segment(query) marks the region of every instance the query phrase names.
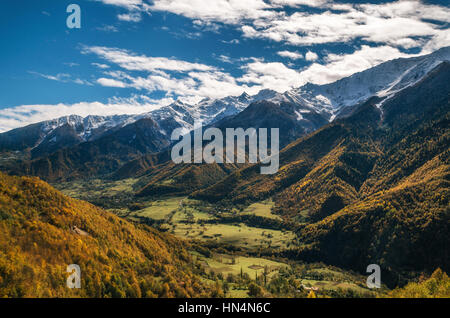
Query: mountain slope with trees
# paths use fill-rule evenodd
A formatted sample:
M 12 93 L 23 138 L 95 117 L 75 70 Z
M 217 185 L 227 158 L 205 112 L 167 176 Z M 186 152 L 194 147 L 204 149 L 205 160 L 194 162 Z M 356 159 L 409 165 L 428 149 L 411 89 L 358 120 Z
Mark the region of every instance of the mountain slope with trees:
M 212 290 L 202 282 L 198 276 L 194 274 L 195 268 L 186 249 L 187 245 L 170 235 L 161 233 L 145 225 L 134 225 L 86 202 L 66 197 L 38 178 L 22 177 L 12 177 L 0 172 L 0 297 L 187 297 L 210 296 Z M 66 287 L 66 267 L 70 264 L 78 264 L 81 269 L 81 289 L 70 289 Z
M 213 186 L 193 193 L 192 197 L 213 202 L 228 202 L 234 204 L 246 204 L 272 197 L 275 202 L 275 211 L 287 221 L 297 221 L 300 240 L 304 243 L 295 254 L 295 257 L 308 260 L 322 260 L 335 265 L 362 271 L 369 264 L 378 262 L 387 273 L 386 281 L 392 285 L 404 283 L 403 273 L 424 270 L 431 271 L 438 267 L 449 272 L 450 257 L 446 245 L 450 239 L 449 181 L 450 169 L 449 163 L 450 77 L 450 63 L 444 61 L 418 83 L 386 99 L 374 98 L 359 106 L 349 117 L 338 120 L 306 137 L 300 139 L 287 146 L 280 154 L 280 168 L 277 174 L 270 176 L 259 175 L 257 165 L 238 170 Z

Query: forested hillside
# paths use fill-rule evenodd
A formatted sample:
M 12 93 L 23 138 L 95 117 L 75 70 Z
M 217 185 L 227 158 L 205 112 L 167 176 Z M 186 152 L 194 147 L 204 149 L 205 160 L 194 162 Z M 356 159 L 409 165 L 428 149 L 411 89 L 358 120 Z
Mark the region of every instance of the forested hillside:
M 37 178 L 21 177 L 12 177 L 0 172 L 0 297 L 195 297 L 212 295 L 210 289 L 201 282 L 198 276 L 193 274 L 194 266 L 183 242 L 170 235 L 161 233 L 147 226 L 136 226 L 86 202 L 76 200 L 65 196 Z M 81 267 L 82 289 L 70 289 L 66 287 L 66 267 L 70 264 L 77 264 Z
M 449 270 L 450 256 L 446 246 L 450 240 L 449 177 L 450 64 L 444 62 L 416 84 L 384 101 L 375 97 L 360 106 L 347 118 L 338 120 L 306 137 L 302 138 L 287 146 L 280 154 L 280 170 L 274 176 L 261 176 L 256 165 L 238 170 L 213 186 L 193 193 L 192 197 L 213 202 L 229 202 L 233 204 L 246 204 L 272 197 L 275 202 L 274 211 L 290 222 L 297 222 L 300 241 L 304 243 L 299 249 L 295 257 L 311 261 L 320 260 L 342 267 L 363 271 L 367 265 L 374 262 L 380 264 L 388 274 L 386 280 L 392 286 L 404 283 L 407 278 L 401 273 L 425 270 L 431 271 L 438 267 Z
M 432 276 L 428 278 L 421 277 L 419 282 L 412 282 L 402 288 L 398 288 L 388 293 L 386 297 L 395 298 L 450 298 L 450 279 L 447 274 L 440 269 L 438 269 L 433 272 Z

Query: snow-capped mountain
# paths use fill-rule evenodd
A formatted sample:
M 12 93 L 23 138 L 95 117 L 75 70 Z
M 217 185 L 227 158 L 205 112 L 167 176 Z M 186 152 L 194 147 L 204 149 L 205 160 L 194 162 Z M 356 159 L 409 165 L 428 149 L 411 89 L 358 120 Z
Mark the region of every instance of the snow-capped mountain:
M 389 61 L 329 84 L 321 85 L 309 84 L 281 93 L 266 88 L 255 95 L 251 96 L 244 92 L 239 96 L 230 96 L 219 99 L 206 98 L 193 105 L 184 103 L 179 100 L 169 105 L 147 113 L 135 115 L 96 116 L 91 115 L 84 118 L 76 115 L 68 116 L 46 121 L 9 131 L 0 135 L 0 151 L 9 150 L 39 149 L 38 154 L 43 149 L 47 149 L 46 153 L 53 150 L 86 141 L 92 141 L 104 135 L 145 118 L 150 118 L 156 122 L 162 135 L 169 137 L 173 129 L 180 127 L 184 128 L 187 132 L 193 129 L 194 122 L 200 120 L 205 125 L 211 124 L 241 112 L 254 102 L 267 101 L 280 105 L 284 111 L 290 111 L 292 116 L 310 130 L 318 128 L 310 123 L 312 118 L 317 122 L 322 122 L 321 118 L 328 122 L 345 113 L 344 109 L 351 107 L 363 102 L 373 96 L 388 98 L 397 92 L 412 85 L 421 79 L 432 69 L 441 62 L 450 60 L 450 47 L 445 47 L 431 54 L 410 58 L 401 58 Z
M 255 97 L 250 96 L 245 92 L 239 96 L 230 96 L 220 99 L 215 99 L 205 98 L 195 105 L 184 103 L 178 100 L 172 104 L 146 114 L 139 115 L 139 117 L 150 117 L 158 123 L 162 123 L 161 128 L 170 134 L 170 131 L 167 131 L 165 121 L 172 119 L 176 121 L 180 126 L 190 130 L 192 129 L 195 121 L 202 121 L 204 125 L 206 125 L 226 117 L 237 114 L 246 108 L 251 103 L 257 100 Z
M 87 141 L 97 137 L 107 130 L 114 127 L 123 126 L 134 121 L 131 116 L 127 115 L 100 116 L 90 115 L 85 118 L 75 115 L 70 115 L 47 121 L 41 122 L 41 130 L 46 135 L 58 128 L 67 125 L 73 128 L 82 141 Z
M 442 62 L 450 60 L 450 47 L 445 47 L 431 54 L 410 58 L 401 58 L 385 62 L 377 66 L 355 74 L 332 83 L 323 85 L 307 84 L 301 87 L 290 90 L 282 94 L 278 94 L 269 100 L 276 102 L 284 101 L 298 104 L 299 108 L 299 112 L 304 111 L 314 111 L 327 117 L 330 122 L 346 107 L 356 105 L 374 96 L 387 97 L 417 82 L 421 79 L 431 70 Z

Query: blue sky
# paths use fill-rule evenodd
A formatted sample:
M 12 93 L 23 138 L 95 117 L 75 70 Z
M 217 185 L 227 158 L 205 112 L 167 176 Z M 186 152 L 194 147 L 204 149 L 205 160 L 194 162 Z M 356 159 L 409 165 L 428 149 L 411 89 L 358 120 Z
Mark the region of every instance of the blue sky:
M 0 38 L 2 42 L 0 53 L 0 132 L 31 123 L 70 114 L 86 115 L 91 114 L 140 113 L 166 105 L 177 99 L 192 103 L 204 98 L 218 98 L 230 95 L 238 95 L 245 91 L 252 95 L 265 88 L 283 91 L 310 82 L 319 84 L 328 83 L 394 58 L 426 54 L 450 44 L 449 28 L 450 9 L 446 1 L 382 1 L 271 0 L 57 0 L 2 0 L 0 4 Z M 66 8 L 73 2 L 81 7 L 81 29 L 68 29 Z

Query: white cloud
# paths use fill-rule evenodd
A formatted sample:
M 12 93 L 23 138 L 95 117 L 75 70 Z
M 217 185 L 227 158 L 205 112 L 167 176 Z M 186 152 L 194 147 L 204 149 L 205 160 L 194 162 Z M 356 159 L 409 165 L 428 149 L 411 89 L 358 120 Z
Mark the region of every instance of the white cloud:
M 105 32 L 117 32 L 119 31 L 117 27 L 112 25 L 104 25 L 100 27 L 95 28 L 97 29 L 97 30 Z
M 289 16 L 284 16 L 281 20 L 267 21 L 255 21 L 253 26 L 244 26 L 242 30 L 245 37 L 256 38 L 264 38 L 279 42 L 286 42 L 295 45 L 307 45 L 342 42 L 349 42 L 358 38 L 375 43 L 387 43 L 393 45 L 407 48 L 419 45 L 411 37 L 426 37 L 436 35 L 437 26 L 413 18 L 395 17 L 384 17 L 374 16 L 357 9 L 353 9 L 345 13 L 334 13 L 327 11 L 322 13 L 312 14 L 301 12 L 297 12 Z
M 283 57 L 289 58 L 293 60 L 295 60 L 303 58 L 303 55 L 297 52 L 285 51 L 280 51 L 276 53 Z
M 450 42 L 450 32 L 447 30 L 441 30 L 429 41 L 424 45 L 422 49 L 422 53 L 425 54 L 431 53 L 443 47 L 449 46 Z
M 231 95 L 236 95 L 240 94 L 244 91 L 256 93 L 260 86 L 256 85 L 250 87 L 247 85 L 241 85 L 230 75 L 212 66 L 197 63 L 193 63 L 173 58 L 157 57 L 152 57 L 141 55 L 137 55 L 131 52 L 115 48 L 99 47 L 84 47 L 81 52 L 88 53 L 93 53 L 111 63 L 116 64 L 127 71 L 137 71 L 149 73 L 146 76 L 136 75 L 130 72 L 119 71 L 107 72 L 104 74 L 109 76 L 109 78 L 102 77 L 97 80 L 97 83 L 104 86 L 117 87 L 129 87 L 149 92 L 158 91 L 163 91 L 169 96 L 181 96 L 185 98 L 196 97 L 202 97 L 219 98 Z M 232 62 L 231 58 L 224 56 L 217 57 L 225 61 Z
M 142 12 L 150 14 L 150 7 L 145 1 L 141 0 L 96 0 L 105 4 L 110 5 L 117 6 L 125 9 L 128 12 L 124 13 L 118 14 L 117 18 L 122 21 L 133 22 L 137 22 L 141 21 L 142 17 Z
M 29 71 L 28 73 L 47 79 L 64 83 L 74 83 L 82 85 L 93 85 L 89 81 L 83 80 L 79 78 L 73 78 L 72 75 L 65 73 L 59 73 L 55 75 L 53 75 L 45 74 L 33 71 Z
M 124 82 L 113 79 L 107 78 L 99 78 L 98 80 L 97 78 L 97 83 L 98 83 L 103 86 L 110 87 L 116 87 L 123 88 L 128 86 L 124 83 Z
M 159 11 L 164 11 L 182 15 L 189 18 L 202 20 L 236 24 L 243 20 L 251 20 L 259 18 L 268 18 L 277 15 L 276 11 L 270 10 L 271 6 L 262 0 L 222 0 L 208 1 L 206 4 L 204 0 L 155 0 L 150 7 L 150 10 Z
M 209 72 L 201 72 L 193 71 L 188 73 L 181 77 L 174 77 L 167 73 L 162 72 L 158 74 L 151 74 L 145 77 L 140 76 L 134 77 L 130 75 L 116 74 L 118 78 L 125 79 L 124 84 L 127 87 L 132 87 L 138 90 L 144 90 L 149 92 L 158 91 L 162 91 L 166 92 L 167 96 L 180 96 L 186 98 L 202 98 L 206 97 L 215 98 L 219 98 L 231 95 L 239 95 L 244 91 L 256 93 L 262 86 L 255 86 L 241 85 L 230 75 L 219 71 Z
M 102 47 L 98 46 L 92 47 L 83 47 L 82 52 L 86 54 L 93 53 L 106 60 L 112 63 L 118 64 L 121 67 L 128 70 L 139 71 L 154 71 L 159 70 L 182 71 L 191 71 L 191 70 L 208 71 L 216 68 L 206 65 L 197 63 L 193 63 L 175 59 L 174 58 L 158 57 L 150 57 L 143 55 L 136 55 L 126 50 L 115 48 Z
M 243 25 L 242 30 L 245 37 L 254 38 L 264 38 L 279 42 L 285 42 L 295 45 L 310 45 L 327 43 L 350 42 L 358 38 L 370 42 L 380 44 L 388 44 L 392 46 L 405 48 L 420 47 L 431 38 L 437 36 L 441 31 L 441 26 L 423 19 L 431 19 L 448 23 L 450 15 L 450 8 L 423 4 L 417 1 L 399 1 L 393 3 L 356 5 L 342 4 L 338 5 L 331 2 L 323 2 L 316 4 L 327 9 L 338 9 L 344 12 L 334 12 L 329 10 L 313 14 L 306 12 L 298 11 L 290 15 L 284 14 L 278 15 L 273 19 L 257 19 L 250 25 Z M 277 1 L 280 3 L 284 2 L 299 3 L 304 1 Z
M 318 55 L 316 53 L 309 51 L 305 54 L 305 59 L 308 61 L 314 61 L 318 59 Z
M 109 65 L 98 63 L 91 63 L 91 65 L 95 66 L 101 69 L 108 69 L 109 67 Z
M 242 77 L 238 79 L 239 82 L 258 85 L 258 87 L 272 89 L 279 92 L 283 92 L 290 88 L 299 86 L 304 84 L 301 78 L 300 73 L 287 67 L 283 63 L 275 62 L 271 62 L 267 63 L 259 61 L 255 61 L 250 63 L 243 67 L 246 73 Z
M 144 4 L 145 3 L 141 0 L 98 0 L 106 4 L 111 5 L 117 6 L 125 8 L 129 10 L 139 10 Z
M 219 22 L 241 26 L 244 37 L 259 39 L 263 38 L 278 42 L 283 42 L 295 45 L 309 45 L 329 43 L 350 42 L 356 39 L 361 39 L 374 44 L 388 45 L 403 48 L 421 47 L 438 36 L 442 38 L 441 25 L 429 21 L 437 21 L 444 23 L 450 22 L 450 7 L 426 4 L 419 1 L 398 1 L 389 3 L 373 4 L 337 4 L 332 1 L 322 0 L 272 0 L 268 1 L 258 0 L 223 0 L 209 1 L 207 6 L 202 0 L 155 0 L 149 10 L 165 11 L 181 15 L 198 21 Z M 306 6 L 319 8 L 322 12 L 313 13 L 298 10 L 291 14 L 282 8 Z
M 237 39 L 233 39 L 231 40 L 227 41 L 225 40 L 220 41 L 223 43 L 230 44 L 238 44 L 241 42 Z
M 70 115 L 79 115 L 84 117 L 90 115 L 100 115 L 105 116 L 119 114 L 136 114 L 148 112 L 171 103 L 173 99 L 152 100 L 145 96 L 141 102 L 136 98 L 122 99 L 113 100 L 111 103 L 105 104 L 98 102 L 82 102 L 74 104 L 37 105 L 25 105 L 3 109 L 0 118 L 0 133 L 15 128 L 42 121 Z
M 125 50 L 97 47 L 87 49 L 112 63 L 116 63 L 126 71 L 144 71 L 149 73 L 145 76 L 136 75 L 122 71 L 114 71 L 105 73 L 109 78 L 103 77 L 96 80 L 100 85 L 115 87 L 128 87 L 148 92 L 159 91 L 165 92 L 167 96 L 195 99 L 207 97 L 214 98 L 219 98 L 231 95 L 237 95 L 245 91 L 251 94 L 257 93 L 261 89 L 267 88 L 282 92 L 292 88 L 301 86 L 308 82 L 319 84 L 329 83 L 377 65 L 392 58 L 414 56 L 403 53 L 397 48 L 389 46 L 372 46 L 364 45 L 352 53 L 343 55 L 333 54 L 325 55 L 322 59 L 322 63 L 315 62 L 301 71 L 290 68 L 283 63 L 275 62 L 266 62 L 262 59 L 251 58 L 241 59 L 241 69 L 243 73 L 240 77 L 236 78 L 221 70 L 207 65 L 166 58 L 156 57 L 138 56 Z M 308 51 L 304 59 L 310 61 L 317 61 L 318 57 L 316 53 Z M 277 54 L 287 56 L 298 57 L 294 52 L 282 51 Z M 230 58 L 226 56 L 218 56 L 221 60 L 231 62 Z
M 357 50 L 353 53 L 340 55 L 336 54 L 328 54 L 324 59 L 327 64 L 322 64 L 314 63 L 300 73 L 303 82 L 310 82 L 316 84 L 323 84 L 330 83 L 353 74 L 375 66 L 381 63 L 395 58 L 412 56 L 400 52 L 397 48 L 393 48 L 388 46 L 373 47 L 367 46 L 362 46 L 361 50 Z
M 220 55 L 216 58 L 219 60 L 223 62 L 223 63 L 227 63 L 232 64 L 233 62 L 233 60 L 228 56 L 224 55 Z
M 272 3 L 276 5 L 285 6 L 297 7 L 303 5 L 303 6 L 316 7 L 323 7 L 329 4 L 330 4 L 331 1 L 325 0 L 271 0 L 271 4 Z
M 246 72 L 238 81 L 249 84 L 257 84 L 259 87 L 273 89 L 282 92 L 292 88 L 301 86 L 309 82 L 316 84 L 327 84 L 375 66 L 392 59 L 402 57 L 411 57 L 416 55 L 407 55 L 396 48 L 388 46 L 371 47 L 362 45 L 361 49 L 349 54 L 328 54 L 323 58 L 324 64 L 314 63 L 309 66 L 304 70 L 300 71 L 289 68 L 281 63 L 267 63 L 260 61 L 252 62 L 243 67 Z
M 68 66 L 71 67 L 79 66 L 79 64 L 78 63 L 70 62 L 65 62 L 67 63 L 63 63 L 63 64 Z
M 441 25 L 429 21 L 438 21 L 444 23 L 450 23 L 450 7 L 427 4 L 416 0 L 408 0 L 377 4 L 359 4 L 337 3 L 327 0 L 219 0 L 209 1 L 206 6 L 204 0 L 155 0 L 151 1 L 137 0 L 99 0 L 106 4 L 119 6 L 129 10 L 130 14 L 134 14 L 142 12 L 159 11 L 169 12 L 187 17 L 193 20 L 194 25 L 213 25 L 216 32 L 218 28 L 215 22 L 240 26 L 244 37 L 251 38 L 263 38 L 278 42 L 284 42 L 293 45 L 309 45 L 329 43 L 350 42 L 356 39 L 361 39 L 373 44 L 386 45 L 407 49 L 426 45 L 431 42 L 430 46 L 438 48 L 446 45 L 435 38 L 446 38 Z M 284 8 L 300 6 L 314 7 L 322 11 L 313 14 L 309 12 L 297 10 L 291 14 Z M 126 14 L 122 18 L 129 18 Z
M 142 17 L 140 13 L 141 12 L 132 12 L 128 13 L 120 14 L 117 16 L 119 20 L 123 21 L 132 22 L 137 22 L 141 21 Z

